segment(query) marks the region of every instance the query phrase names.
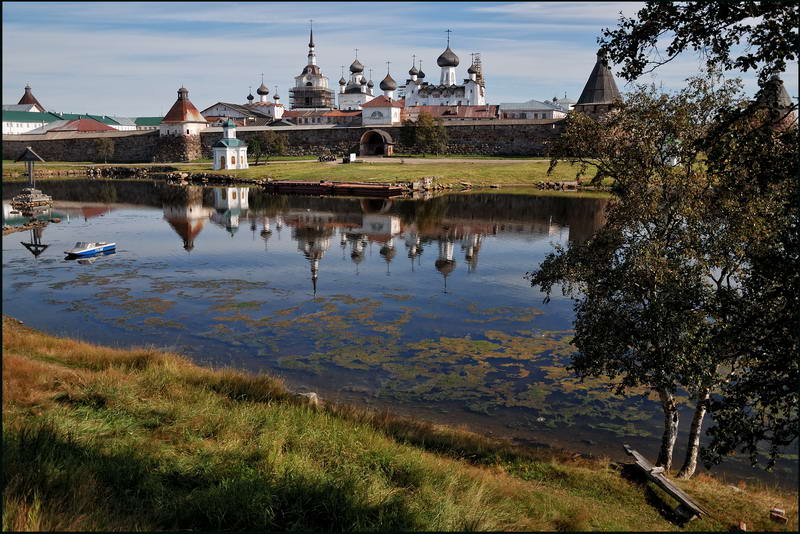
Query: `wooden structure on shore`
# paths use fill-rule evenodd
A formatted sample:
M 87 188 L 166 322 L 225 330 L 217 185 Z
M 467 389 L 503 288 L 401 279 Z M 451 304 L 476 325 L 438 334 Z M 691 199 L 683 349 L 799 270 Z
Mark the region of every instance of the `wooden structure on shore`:
M 629 445 L 625 444 L 624 447 L 627 453 L 634 457 L 637 466 L 643 470 L 649 480 L 653 482 L 668 494 L 680 504 L 676 512 L 688 521 L 693 519 L 702 515 L 709 515 L 708 511 L 703 508 L 698 504 L 687 494 L 667 479 L 663 467 L 656 467 L 636 451 L 632 449 Z
M 321 195 L 344 195 L 378 197 L 388 197 L 399 196 L 404 193 L 404 188 L 398 185 L 390 184 L 321 181 L 317 182 L 309 181 L 269 181 L 262 186 L 267 190 L 278 193 L 291 193 Z

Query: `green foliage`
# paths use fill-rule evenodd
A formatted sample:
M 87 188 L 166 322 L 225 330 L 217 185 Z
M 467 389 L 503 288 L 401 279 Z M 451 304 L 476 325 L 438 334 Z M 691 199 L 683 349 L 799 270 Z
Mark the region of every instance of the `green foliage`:
M 261 157 L 265 157 L 268 162 L 270 157 L 283 155 L 286 151 L 288 147 L 288 143 L 286 135 L 277 133 L 271 130 L 259 131 L 248 140 L 248 153 L 256 157 L 256 166 Z
M 97 154 L 98 158 L 103 160 L 105 164 L 111 156 L 112 157 L 115 151 L 115 145 L 113 139 L 105 137 L 95 139 L 95 147 Z
M 787 61 L 795 60 L 797 52 L 797 29 L 800 22 L 800 4 L 793 2 L 730 1 L 720 2 L 695 1 L 683 2 L 667 2 L 650 0 L 633 18 L 620 17 L 619 27 L 615 29 L 604 29 L 600 43 L 610 59 L 619 64 L 623 62 L 622 76 L 629 81 L 670 61 L 686 50 L 702 51 L 709 66 L 730 70 L 734 69 L 742 71 L 757 69 L 762 86 L 771 76 L 785 72 Z M 665 49 L 660 43 L 665 39 L 669 42 Z M 652 57 L 659 48 L 661 53 Z
M 248 148 L 248 153 L 250 156 L 255 158 L 255 164 L 257 165 L 262 155 L 263 149 L 261 138 L 261 136 L 257 135 L 252 135 L 248 140 L 247 144 Z
M 448 138 L 446 130 L 442 121 L 440 118 L 435 118 L 429 113 L 423 111 L 420 113 L 416 122 L 409 120 L 404 121 L 400 136 L 401 144 L 407 147 L 412 147 L 414 151 L 423 155 L 430 154 L 441 154 L 447 151 Z
M 793 2 L 649 2 L 633 19 L 621 17 L 618 29 L 604 31 L 600 42 L 607 55 L 617 63 L 624 63 L 622 74 L 628 81 L 671 60 L 687 49 L 701 50 L 710 68 L 758 71 L 760 90 L 756 98 L 740 109 L 718 103 L 712 110 L 717 116 L 717 124 L 696 146 L 707 155 L 707 173 L 715 178 L 706 195 L 713 204 L 702 219 L 710 224 L 702 229 L 717 235 L 701 242 L 708 266 L 718 263 L 718 307 L 711 316 L 717 323 L 711 339 L 719 357 L 729 371 L 728 379 L 721 384 L 721 394 L 710 405 L 716 423 L 709 431 L 713 440 L 703 453 L 706 463 L 716 463 L 738 447 L 749 454 L 754 465 L 757 461 L 759 445 L 765 442 L 770 446 L 768 468 L 781 449 L 800 438 L 798 414 L 798 384 L 800 380 L 797 358 L 786 357 L 798 353 L 800 326 L 798 294 L 800 263 L 798 255 L 798 154 L 797 105 L 779 101 L 781 86 L 777 78 L 797 56 L 797 28 L 800 21 L 800 4 Z M 670 40 L 664 55 L 652 60 L 657 43 L 665 37 Z
M 721 137 L 715 109 L 736 109 L 736 83 L 721 82 L 718 73 L 706 77 L 690 79 L 688 87 L 675 96 L 657 94 L 654 88 L 641 87 L 627 98 L 622 109 L 597 121 L 578 115 L 571 117 L 564 136 L 553 147 L 553 166 L 561 156 L 597 170 L 597 176 L 614 178 L 618 200 L 610 205 L 607 224 L 588 242 L 553 252 L 530 277 L 532 284 L 540 286 L 548 295 L 557 284 L 576 301 L 576 335 L 573 342 L 580 352 L 573 360 L 573 369 L 581 376 L 608 376 L 615 380 L 618 393 L 641 384 L 672 393 L 682 387 L 694 396 L 720 387 L 725 393 L 751 365 L 797 349 L 796 337 L 777 331 L 770 342 L 777 353 L 763 360 L 763 334 L 758 334 L 759 342 L 747 341 L 740 335 L 742 307 L 759 317 L 769 311 L 769 321 L 797 326 L 796 312 L 787 309 L 786 292 L 780 289 L 772 310 L 748 293 L 750 284 L 763 279 L 753 263 L 755 251 L 780 256 L 780 242 L 798 218 L 791 202 L 797 169 L 791 152 L 796 150 L 796 134 L 784 133 L 746 121 L 732 121 L 734 130 Z M 779 421 L 797 421 L 796 398 L 789 394 Z M 784 391 L 792 381 L 770 382 Z M 777 444 L 784 444 L 791 435 L 783 433 Z M 759 434 L 769 440 L 775 434 Z M 668 163 L 675 156 L 679 165 Z

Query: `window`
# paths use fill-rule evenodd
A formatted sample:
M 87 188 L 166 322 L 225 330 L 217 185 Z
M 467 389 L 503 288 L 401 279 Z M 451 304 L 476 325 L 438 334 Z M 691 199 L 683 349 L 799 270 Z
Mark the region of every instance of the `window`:
M 236 200 L 237 196 L 237 194 L 235 190 L 231 192 L 231 198 L 232 200 Z
M 235 156 L 231 156 L 231 165 L 235 165 Z
M 188 128 L 186 131 L 187 136 L 188 135 L 190 134 L 190 130 Z

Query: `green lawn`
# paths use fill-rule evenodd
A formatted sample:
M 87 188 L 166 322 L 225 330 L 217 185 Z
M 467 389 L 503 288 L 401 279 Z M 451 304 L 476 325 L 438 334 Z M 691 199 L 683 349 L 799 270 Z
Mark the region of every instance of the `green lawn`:
M 180 357 L 150 349 L 130 350 L 111 349 L 46 335 L 3 318 L 3 530 L 258 530 L 389 531 L 476 530 L 480 531 L 591 530 L 684 530 L 671 521 L 675 504 L 655 487 L 623 476 L 606 461 L 576 458 L 514 446 L 461 431 L 334 404 L 316 407 L 290 393 L 281 382 L 268 376 L 201 368 Z M 737 491 L 705 475 L 679 484 L 713 514 L 690 524 L 688 529 L 726 531 L 743 520 L 750 530 L 797 530 L 797 494 L 758 487 L 743 487 Z M 769 508 L 785 508 L 790 519 L 788 526 L 769 521 Z
M 434 177 L 434 182 L 441 184 L 456 184 L 466 182 L 476 186 L 500 185 L 517 186 L 532 185 L 542 181 L 574 181 L 578 167 L 567 162 L 560 162 L 551 175 L 547 176 L 548 160 L 511 160 L 507 163 L 483 161 L 477 157 L 473 162 L 424 162 L 404 163 L 393 159 L 389 162 L 365 162 L 350 164 L 334 164 L 309 161 L 272 162 L 237 171 L 213 171 L 211 162 L 184 163 L 166 164 L 182 171 L 191 172 L 207 172 L 232 175 L 248 179 L 303 180 L 317 181 L 406 182 L 415 181 L 425 177 Z M 3 174 L 5 181 L 24 181 L 24 164 L 4 161 Z M 73 169 L 78 170 L 85 167 L 88 163 L 49 162 L 39 165 L 36 169 L 57 170 Z M 164 164 L 115 164 L 110 166 L 145 167 Z M 591 175 L 584 178 L 587 182 Z

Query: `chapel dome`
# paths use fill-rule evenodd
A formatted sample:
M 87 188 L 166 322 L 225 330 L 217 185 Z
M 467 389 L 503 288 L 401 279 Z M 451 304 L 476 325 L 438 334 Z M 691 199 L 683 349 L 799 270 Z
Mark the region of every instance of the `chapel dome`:
M 364 68 L 363 64 L 357 59 L 350 65 L 349 69 L 351 73 L 359 73 L 363 72 Z
M 346 85 L 346 79 L 345 81 L 344 77 L 341 77 L 338 83 L 341 87 L 342 86 Z
M 266 85 L 262 82 L 260 86 L 257 89 L 257 94 L 263 96 L 269 94 L 269 89 L 265 86 Z
M 437 59 L 438 66 L 443 67 L 457 67 L 459 64 L 459 59 L 449 46 Z
M 381 82 L 379 86 L 381 90 L 387 91 L 393 91 L 397 89 L 397 84 L 393 78 L 388 74 Z
M 408 72 L 409 75 L 418 75 L 420 71 L 415 67 L 417 66 L 412 66 L 412 67 Z

